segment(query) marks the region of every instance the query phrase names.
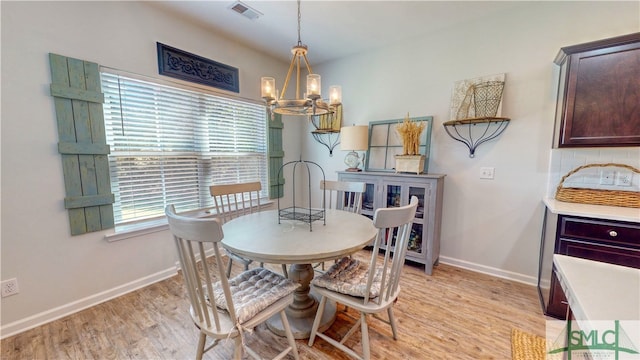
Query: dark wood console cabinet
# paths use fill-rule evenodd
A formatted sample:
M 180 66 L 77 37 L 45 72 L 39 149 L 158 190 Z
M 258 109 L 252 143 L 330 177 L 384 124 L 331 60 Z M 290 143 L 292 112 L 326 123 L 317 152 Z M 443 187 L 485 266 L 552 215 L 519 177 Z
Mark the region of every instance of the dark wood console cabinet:
M 567 313 L 566 299 L 556 275 L 552 263 L 553 254 L 560 254 L 636 268 L 640 268 L 640 224 L 636 223 L 565 215 L 556 215 L 547 210 L 541 248 L 540 267 L 538 283 L 538 288 L 542 305 L 546 315 L 564 319 Z
M 628 35 L 561 48 L 554 62 L 560 66 L 560 74 L 556 115 L 556 129 L 554 137 L 554 146 L 559 147 L 626 146 L 640 146 L 640 32 Z

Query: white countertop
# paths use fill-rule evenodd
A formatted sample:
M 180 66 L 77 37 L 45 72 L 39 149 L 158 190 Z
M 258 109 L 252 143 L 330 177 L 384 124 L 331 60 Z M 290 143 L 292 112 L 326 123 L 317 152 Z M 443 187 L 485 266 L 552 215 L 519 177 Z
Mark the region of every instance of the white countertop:
M 576 203 L 564 202 L 546 197 L 542 199 L 544 203 L 551 212 L 555 214 L 578 216 L 601 219 L 605 219 L 640 223 L 640 209 L 636 208 L 611 206 L 593 205 Z
M 555 254 L 553 258 L 559 280 L 573 314 L 578 321 L 607 320 L 640 320 L 640 269 L 616 265 L 573 257 Z

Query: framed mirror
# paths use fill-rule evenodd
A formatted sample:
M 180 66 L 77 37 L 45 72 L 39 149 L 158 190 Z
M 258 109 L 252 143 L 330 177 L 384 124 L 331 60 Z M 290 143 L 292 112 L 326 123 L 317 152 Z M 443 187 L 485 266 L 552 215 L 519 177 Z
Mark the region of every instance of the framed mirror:
M 365 166 L 365 171 L 382 171 L 391 172 L 395 171 L 395 155 L 402 155 L 403 151 L 403 146 L 401 138 L 396 130 L 396 126 L 402 123 L 405 119 L 398 119 L 378 121 L 373 121 L 369 123 L 369 146 L 366 157 Z M 424 116 L 422 117 L 410 117 L 411 121 L 426 122 L 425 127 L 420 136 L 419 153 L 425 156 L 424 173 L 428 172 L 428 166 L 430 147 L 433 116 Z

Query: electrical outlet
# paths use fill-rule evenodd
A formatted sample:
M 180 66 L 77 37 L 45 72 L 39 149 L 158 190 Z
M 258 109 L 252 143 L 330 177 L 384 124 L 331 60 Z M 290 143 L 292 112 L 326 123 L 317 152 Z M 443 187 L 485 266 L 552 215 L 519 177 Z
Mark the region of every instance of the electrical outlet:
M 1 292 L 1 297 L 5 297 L 13 295 L 20 293 L 19 292 L 18 282 L 16 278 L 14 278 L 4 281 L 3 280 L 0 284 Z
M 605 169 L 600 171 L 600 184 L 603 185 L 613 185 L 614 183 L 615 171 L 611 170 L 607 170 Z
M 494 179 L 494 172 L 495 168 L 491 167 L 481 167 L 480 170 L 480 179 Z
M 615 181 L 615 185 L 620 186 L 631 186 L 632 180 L 632 176 L 633 176 L 632 172 L 628 171 L 621 171 L 616 174 Z

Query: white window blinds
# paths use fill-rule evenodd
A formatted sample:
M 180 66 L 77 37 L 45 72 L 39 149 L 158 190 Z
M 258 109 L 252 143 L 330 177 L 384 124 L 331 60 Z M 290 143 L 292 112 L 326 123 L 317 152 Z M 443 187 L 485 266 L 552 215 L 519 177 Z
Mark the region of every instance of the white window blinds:
M 114 217 L 116 225 L 163 216 L 166 204 L 174 204 L 179 212 L 209 207 L 213 205 L 208 186 L 215 184 L 224 184 L 259 180 L 263 185 L 261 196 L 266 196 L 267 172 L 266 114 L 263 106 L 256 103 L 224 97 L 205 92 L 199 88 L 187 89 L 169 86 L 102 72 L 101 77 L 103 91 L 105 98 L 104 113 L 107 142 L 111 147 L 109 158 L 112 190 L 115 196 Z

